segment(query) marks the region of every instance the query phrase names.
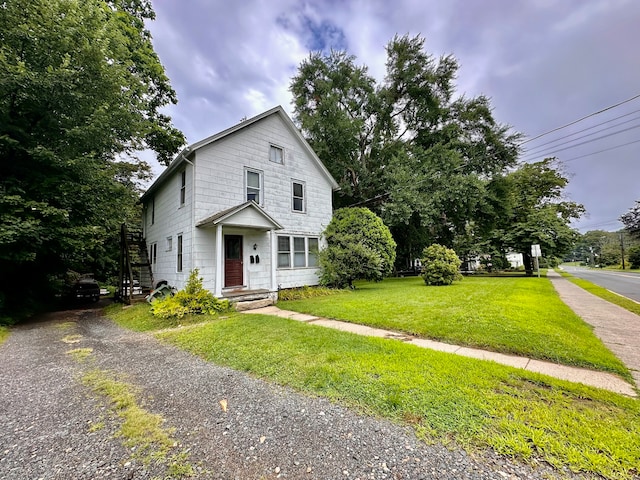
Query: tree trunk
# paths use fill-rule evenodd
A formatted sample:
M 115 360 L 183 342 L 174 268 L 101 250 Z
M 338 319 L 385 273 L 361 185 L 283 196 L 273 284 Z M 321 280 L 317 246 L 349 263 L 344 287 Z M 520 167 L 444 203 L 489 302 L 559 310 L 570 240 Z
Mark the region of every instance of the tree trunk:
M 531 252 L 522 252 L 523 259 L 523 263 L 525 270 L 526 275 L 528 276 L 532 276 L 534 268 L 533 263 L 533 258 L 530 253 Z

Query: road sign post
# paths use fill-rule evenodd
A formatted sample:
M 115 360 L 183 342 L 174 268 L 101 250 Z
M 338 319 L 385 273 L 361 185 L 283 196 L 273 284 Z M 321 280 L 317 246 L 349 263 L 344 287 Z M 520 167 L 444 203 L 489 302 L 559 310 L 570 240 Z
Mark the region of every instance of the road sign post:
M 539 261 L 539 257 L 541 257 L 541 249 L 539 244 L 533 244 L 531 247 L 531 254 L 534 259 L 534 262 L 537 273 L 538 278 L 540 278 Z

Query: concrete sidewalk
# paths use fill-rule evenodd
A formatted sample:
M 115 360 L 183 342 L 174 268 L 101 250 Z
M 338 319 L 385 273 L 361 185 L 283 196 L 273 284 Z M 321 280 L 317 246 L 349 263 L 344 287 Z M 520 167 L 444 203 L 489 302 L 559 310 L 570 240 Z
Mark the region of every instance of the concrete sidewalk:
M 342 321 L 323 318 L 291 311 L 282 310 L 275 306 L 261 308 L 242 312 L 248 314 L 261 314 L 272 315 L 361 335 L 399 340 L 420 347 L 498 363 L 547 375 L 560 379 L 579 383 L 604 389 L 629 396 L 637 396 L 636 392 L 631 385 L 616 375 L 580 368 L 561 365 L 528 358 L 509 355 L 418 338 L 405 334 Z M 565 280 L 566 284 L 571 284 Z
M 549 270 L 547 274 L 563 302 L 569 306 L 572 310 L 586 322 L 594 327 L 594 332 L 613 353 L 627 366 L 636 382 L 636 386 L 640 386 L 640 316 L 596 296 L 575 285 L 554 271 Z

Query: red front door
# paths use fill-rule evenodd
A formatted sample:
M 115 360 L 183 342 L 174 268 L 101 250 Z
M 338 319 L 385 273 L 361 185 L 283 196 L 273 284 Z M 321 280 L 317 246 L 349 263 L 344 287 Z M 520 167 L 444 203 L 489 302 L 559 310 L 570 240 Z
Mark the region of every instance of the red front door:
M 238 235 L 224 235 L 225 259 L 225 263 L 224 267 L 225 275 L 225 287 L 241 286 L 243 285 L 242 236 Z

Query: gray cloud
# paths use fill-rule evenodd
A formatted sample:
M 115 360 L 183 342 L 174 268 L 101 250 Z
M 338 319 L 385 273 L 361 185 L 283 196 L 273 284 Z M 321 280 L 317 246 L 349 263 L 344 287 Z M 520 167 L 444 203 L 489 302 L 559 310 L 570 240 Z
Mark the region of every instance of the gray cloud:
M 396 34 L 424 35 L 428 51 L 434 55 L 453 54 L 459 61 L 458 93 L 473 96 L 483 94 L 491 97 L 496 119 L 531 137 L 640 93 L 640 64 L 638 58 L 640 3 L 634 0 L 584 0 L 515 2 L 508 0 L 467 1 L 379 0 L 288 0 L 227 2 L 220 0 L 153 1 L 158 20 L 149 24 L 157 50 L 181 102 L 167 111 L 191 143 L 277 104 L 292 109 L 288 85 L 300 62 L 314 49 L 347 48 L 379 81 L 384 77 L 385 45 Z M 570 159 L 640 139 L 640 129 L 559 153 L 571 178 L 568 195 L 586 206 L 590 216 L 575 224 L 580 229 L 619 229 L 616 219 L 640 198 L 637 180 L 640 174 L 640 143 L 574 160 Z M 639 100 L 558 133 L 562 135 L 640 108 Z M 553 139 L 553 134 L 526 145 L 532 147 Z

